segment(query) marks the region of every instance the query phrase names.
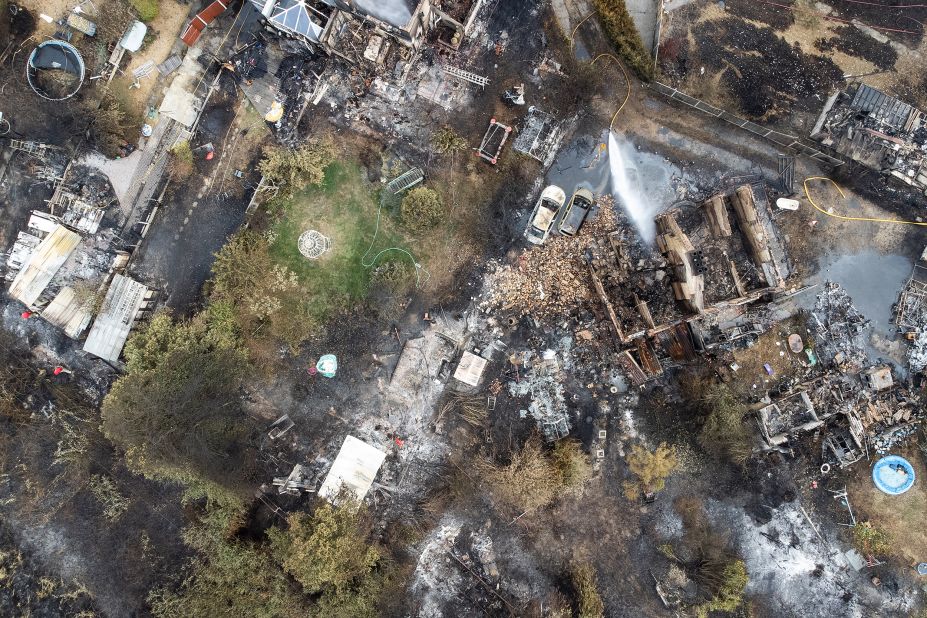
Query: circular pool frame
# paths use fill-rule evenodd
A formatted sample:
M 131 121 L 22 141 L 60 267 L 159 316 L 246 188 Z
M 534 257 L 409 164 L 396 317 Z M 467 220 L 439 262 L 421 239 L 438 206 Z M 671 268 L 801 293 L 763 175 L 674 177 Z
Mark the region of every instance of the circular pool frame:
M 26 75 L 27 81 L 35 93 L 47 100 L 60 101 L 68 99 L 79 91 L 84 80 L 85 68 L 84 62 L 78 50 L 72 45 L 66 42 L 54 39 L 46 41 L 34 48 L 26 63 Z M 72 74 L 76 77 L 76 85 L 67 95 L 59 97 L 52 96 L 37 84 L 37 76 L 42 69 L 60 69 Z

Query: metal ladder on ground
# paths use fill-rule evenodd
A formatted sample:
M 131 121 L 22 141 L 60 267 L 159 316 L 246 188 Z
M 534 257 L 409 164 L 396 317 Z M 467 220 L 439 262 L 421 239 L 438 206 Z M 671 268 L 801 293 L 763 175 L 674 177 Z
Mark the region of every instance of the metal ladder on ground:
M 394 179 L 387 184 L 387 189 L 394 195 L 406 190 L 418 184 L 424 180 L 424 173 L 420 168 L 414 167 Z
M 10 148 L 15 151 L 16 150 L 22 151 L 39 158 L 44 158 L 50 147 L 47 145 L 39 142 L 10 139 Z
M 442 70 L 453 76 L 468 82 L 484 87 L 489 83 L 489 78 L 452 66 L 444 66 Z

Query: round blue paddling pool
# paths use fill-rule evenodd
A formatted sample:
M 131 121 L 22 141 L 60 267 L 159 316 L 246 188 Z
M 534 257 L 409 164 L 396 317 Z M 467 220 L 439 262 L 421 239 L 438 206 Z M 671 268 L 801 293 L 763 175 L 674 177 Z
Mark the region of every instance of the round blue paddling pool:
M 913 486 L 915 479 L 914 469 L 908 461 L 900 456 L 890 455 L 881 459 L 875 464 L 872 474 L 875 485 L 883 492 L 890 495 L 898 495 L 906 492 Z

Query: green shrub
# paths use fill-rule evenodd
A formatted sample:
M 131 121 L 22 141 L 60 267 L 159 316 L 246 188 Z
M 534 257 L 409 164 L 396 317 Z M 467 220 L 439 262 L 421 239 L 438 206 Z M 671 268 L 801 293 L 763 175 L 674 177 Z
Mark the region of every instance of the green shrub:
M 189 178 L 194 169 L 194 162 L 192 150 L 188 140 L 184 140 L 175 145 L 170 151 L 170 168 L 173 176 L 181 180 Z
M 865 556 L 885 555 L 889 553 L 891 549 L 891 538 L 888 533 L 872 525 L 871 522 L 866 521 L 864 522 L 858 522 L 852 529 L 854 543 L 858 550 Z
M 742 606 L 744 591 L 748 582 L 748 576 L 744 562 L 740 560 L 734 560 L 726 565 L 723 571 L 720 585 L 711 600 L 697 607 L 697 617 L 702 618 L 707 618 L 711 612 L 733 612 Z
M 739 401 L 727 385 L 721 383 L 707 384 L 699 405 L 707 414 L 699 436 L 699 442 L 704 448 L 716 457 L 725 458 L 742 465 L 748 459 L 752 452 L 751 434 L 745 426 L 742 419 L 747 410 L 745 405 Z
M 579 488 L 592 476 L 592 469 L 589 462 L 589 456 L 583 451 L 580 443 L 572 439 L 565 439 L 557 442 L 551 453 L 552 462 L 561 478 L 564 488 Z
M 138 15 L 139 20 L 143 22 L 150 22 L 157 18 L 159 14 L 159 0 L 131 0 L 131 3 Z
M 267 179 L 281 186 L 285 193 L 294 193 L 308 186 L 320 186 L 325 179 L 325 171 L 334 159 L 334 150 L 330 142 L 326 140 L 309 141 L 295 149 L 279 146 L 265 148 L 262 159 L 259 164 L 260 171 Z
M 445 218 L 446 213 L 442 198 L 438 192 L 430 188 L 418 187 L 410 191 L 403 199 L 401 205 L 401 218 L 404 225 L 412 232 L 419 233 L 432 228 L 439 224 Z
M 598 15 L 599 20 L 609 38 L 617 50 L 619 55 L 642 80 L 650 80 L 653 76 L 653 59 L 644 46 L 642 39 L 628 11 L 624 0 L 591 0 Z
M 594 567 L 589 562 L 574 562 L 571 567 L 571 579 L 576 597 L 578 618 L 602 618 L 604 614 L 604 604 L 599 593 Z
M 676 470 L 678 466 L 675 449 L 662 442 L 654 451 L 650 451 L 643 446 L 638 444 L 633 446 L 627 458 L 628 468 L 639 480 L 624 483 L 625 493 L 629 499 L 636 499 L 642 494 L 657 492 L 664 488 L 666 478 Z
M 446 126 L 436 131 L 432 136 L 431 141 L 433 149 L 440 154 L 452 154 L 466 148 L 468 144 L 465 138 L 456 133 L 451 127 Z

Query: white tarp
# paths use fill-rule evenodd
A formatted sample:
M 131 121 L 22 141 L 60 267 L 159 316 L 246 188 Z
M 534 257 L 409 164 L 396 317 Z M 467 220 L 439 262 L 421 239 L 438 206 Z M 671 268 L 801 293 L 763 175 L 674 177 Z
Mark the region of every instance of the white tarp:
M 357 500 L 363 500 L 370 488 L 386 456 L 385 452 L 348 434 L 328 474 L 319 490 L 318 495 L 331 501 L 338 495 L 342 488 L 352 493 Z

